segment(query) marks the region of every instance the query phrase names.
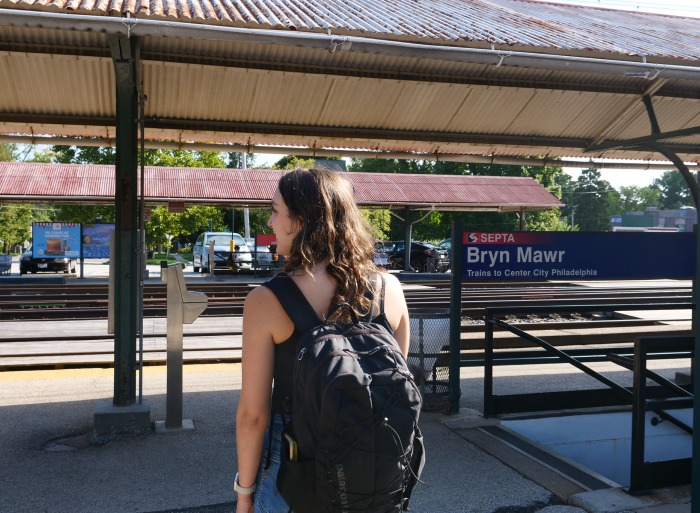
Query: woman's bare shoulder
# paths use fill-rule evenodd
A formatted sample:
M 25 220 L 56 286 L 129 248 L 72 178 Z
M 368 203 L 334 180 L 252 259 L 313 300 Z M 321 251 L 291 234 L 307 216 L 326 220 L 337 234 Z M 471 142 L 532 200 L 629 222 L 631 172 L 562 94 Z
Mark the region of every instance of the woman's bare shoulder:
M 381 276 L 383 277 L 386 284 L 387 290 L 390 290 L 394 288 L 402 288 L 401 283 L 395 275 L 386 271 L 380 271 Z
M 260 286 L 251 290 L 247 295 L 244 306 L 244 333 L 257 333 L 260 335 L 269 334 L 271 338 L 274 342 L 279 342 L 287 340 L 292 334 L 294 327 L 292 322 L 286 313 L 272 290 L 264 286 Z
M 244 308 L 267 307 L 279 304 L 272 290 L 265 286 L 261 285 L 250 290 L 245 299 Z

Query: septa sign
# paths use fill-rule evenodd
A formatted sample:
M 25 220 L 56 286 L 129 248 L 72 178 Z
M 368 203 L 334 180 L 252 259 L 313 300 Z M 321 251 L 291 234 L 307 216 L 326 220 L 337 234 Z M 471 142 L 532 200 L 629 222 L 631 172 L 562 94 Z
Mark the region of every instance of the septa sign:
M 546 280 L 627 279 L 691 279 L 695 274 L 696 253 L 693 233 L 634 232 L 597 233 L 585 232 L 463 232 L 463 280 Z

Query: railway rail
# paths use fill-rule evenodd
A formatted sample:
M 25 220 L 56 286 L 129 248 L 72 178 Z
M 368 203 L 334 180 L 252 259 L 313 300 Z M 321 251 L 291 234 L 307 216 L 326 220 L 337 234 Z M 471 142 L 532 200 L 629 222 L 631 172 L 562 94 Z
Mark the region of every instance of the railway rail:
M 109 365 L 113 362 L 113 339 L 107 332 L 107 285 L 91 284 L 52 284 L 21 287 L 0 285 L 0 370 L 29 367 Z M 503 286 L 465 284 L 462 289 L 461 347 L 464 352 L 481 352 L 483 348 L 483 317 L 486 306 L 540 305 L 653 304 L 692 302 L 692 289 L 687 285 L 594 287 L 532 283 Z M 188 289 L 208 295 L 208 305 L 202 316 L 193 324 L 184 326 L 184 361 L 236 361 L 240 359 L 242 312 L 244 297 L 257 283 L 188 283 Z M 676 334 L 690 331 L 690 315 L 688 311 L 674 311 L 675 317 L 654 318 L 647 315 L 642 318 L 622 312 L 602 311 L 584 315 L 551 315 L 514 319 L 528 325 L 528 330 L 547 331 L 556 345 L 583 345 L 601 342 L 631 343 L 639 334 Z M 144 364 L 164 363 L 166 358 L 166 290 L 164 284 L 146 284 L 144 291 Z M 444 282 L 413 282 L 403 285 L 409 309 L 449 309 L 449 291 Z M 522 343 L 505 332 L 497 334 L 497 343 L 502 347 L 518 347 Z

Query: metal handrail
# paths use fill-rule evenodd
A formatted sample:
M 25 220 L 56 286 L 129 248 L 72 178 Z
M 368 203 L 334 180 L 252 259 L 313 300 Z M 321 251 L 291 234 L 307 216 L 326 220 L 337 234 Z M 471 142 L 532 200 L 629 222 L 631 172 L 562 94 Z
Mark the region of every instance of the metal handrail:
M 588 312 L 626 310 L 657 310 L 680 309 L 694 309 L 694 304 L 689 302 L 675 302 L 670 303 L 579 305 L 568 305 L 564 306 L 548 305 L 529 306 L 525 305 L 515 306 L 487 307 L 485 317 L 484 394 L 484 409 L 487 416 L 493 413 L 493 381 L 494 347 L 493 328 L 498 326 L 517 335 L 522 338 L 542 347 L 547 352 L 572 365 L 607 386 L 627 401 L 632 396 L 632 392 L 588 367 L 573 357 L 541 339 L 494 317 L 498 315 L 555 312 Z M 677 423 L 670 417 L 668 420 Z

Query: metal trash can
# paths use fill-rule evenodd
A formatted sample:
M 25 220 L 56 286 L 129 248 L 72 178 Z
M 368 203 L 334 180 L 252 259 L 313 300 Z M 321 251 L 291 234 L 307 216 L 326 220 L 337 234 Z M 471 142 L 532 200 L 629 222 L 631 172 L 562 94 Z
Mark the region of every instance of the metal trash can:
M 423 411 L 447 411 L 449 407 L 449 357 L 450 335 L 450 309 L 411 309 L 409 313 L 410 323 L 410 342 L 407 363 L 423 396 Z

